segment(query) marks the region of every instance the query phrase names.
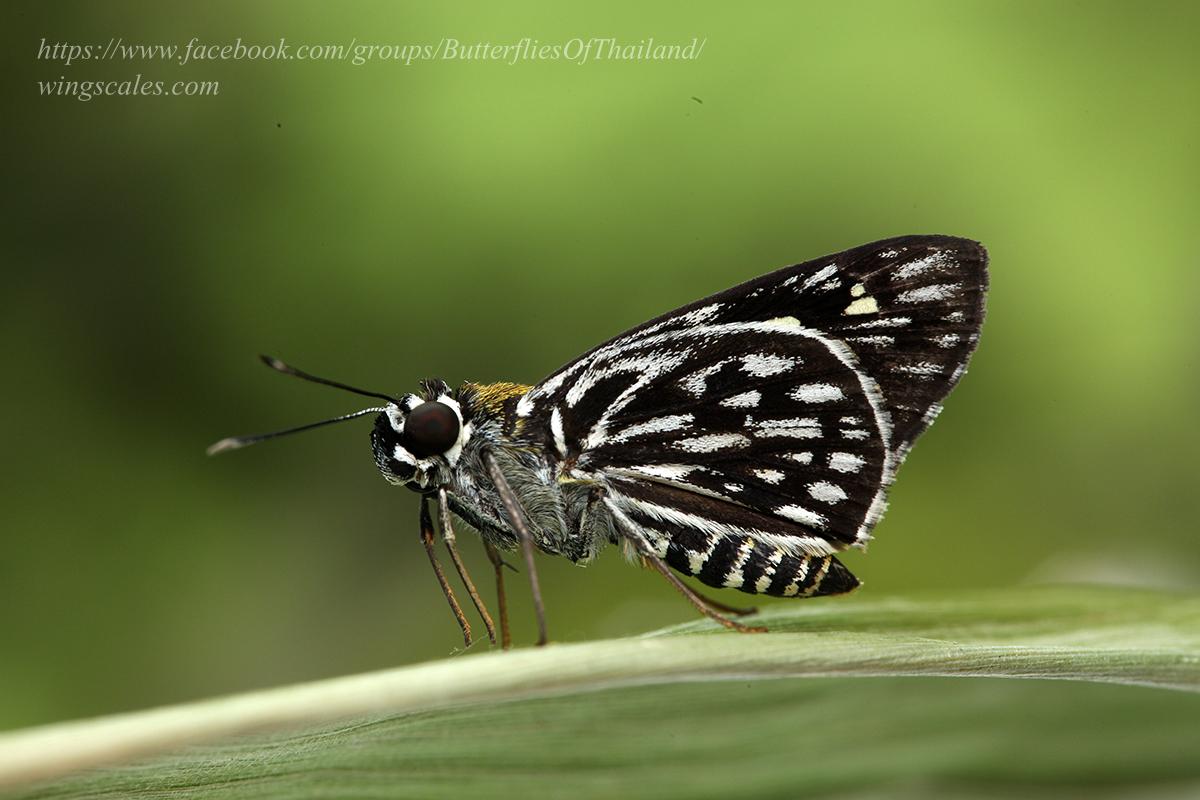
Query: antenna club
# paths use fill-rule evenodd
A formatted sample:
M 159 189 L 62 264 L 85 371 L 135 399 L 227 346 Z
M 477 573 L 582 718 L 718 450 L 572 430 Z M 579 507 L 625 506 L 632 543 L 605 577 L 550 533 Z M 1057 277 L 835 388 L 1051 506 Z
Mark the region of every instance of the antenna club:
M 285 373 L 293 373 L 294 369 L 279 359 L 269 355 L 264 354 L 260 354 L 259 359 L 267 366 L 277 371 Z
M 207 456 L 213 456 L 229 450 L 237 449 L 242 446 L 241 440 L 237 437 L 230 437 L 221 440 L 209 446 L 206 450 Z

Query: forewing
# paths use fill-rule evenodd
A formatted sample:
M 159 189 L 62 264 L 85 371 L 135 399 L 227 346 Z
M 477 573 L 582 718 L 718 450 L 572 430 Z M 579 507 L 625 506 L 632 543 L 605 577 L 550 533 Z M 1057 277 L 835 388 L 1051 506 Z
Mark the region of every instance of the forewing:
M 631 516 L 682 535 L 689 530 L 748 535 L 818 555 L 864 541 L 883 511 L 885 490 L 910 444 L 936 414 L 941 400 L 959 379 L 977 339 L 986 287 L 986 255 L 978 243 L 931 235 L 888 240 L 777 271 L 655 319 L 597 347 L 528 392 L 518 405 L 524 436 L 535 439 L 576 477 L 603 476 Z

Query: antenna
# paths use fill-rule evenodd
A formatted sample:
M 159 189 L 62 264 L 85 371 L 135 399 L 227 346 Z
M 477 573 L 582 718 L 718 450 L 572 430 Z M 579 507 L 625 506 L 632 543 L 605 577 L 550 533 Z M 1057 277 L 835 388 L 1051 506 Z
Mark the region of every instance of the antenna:
M 206 453 L 210 456 L 230 450 L 238 449 L 273 438 L 300 432 L 353 419 L 369 414 L 384 412 L 384 407 L 365 409 L 329 419 L 268 433 L 253 435 L 227 438 L 219 441 L 207 448 Z
M 369 414 L 385 412 L 384 406 L 362 410 L 320 421 L 269 433 L 227 438 L 213 444 L 206 451 L 210 456 L 230 450 L 238 449 L 270 439 L 353 419 Z M 260 360 L 266 365 L 276 371 L 308 381 L 329 386 L 360 395 L 385 400 L 397 406 L 402 405 L 398 399 L 386 394 L 365 390 L 332 380 L 316 376 L 293 367 L 278 359 L 267 355 L 259 355 Z
M 364 396 L 386 400 L 398 406 L 402 405 L 399 400 L 389 395 L 361 389 L 342 383 L 313 375 L 293 367 L 278 359 L 267 355 L 259 355 L 260 360 L 269 367 L 284 374 L 300 378 L 307 381 L 330 386 Z

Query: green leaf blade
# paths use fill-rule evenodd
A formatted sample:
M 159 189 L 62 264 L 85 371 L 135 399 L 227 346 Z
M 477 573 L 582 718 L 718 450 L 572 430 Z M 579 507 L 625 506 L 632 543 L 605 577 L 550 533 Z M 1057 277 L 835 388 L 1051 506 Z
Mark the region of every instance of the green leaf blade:
M 1023 678 L 1122 684 L 1184 690 L 1186 695 L 1110 686 L 1103 698 L 1152 741 L 1156 715 L 1177 716 L 1175 709 L 1200 709 L 1200 597 L 1073 587 L 915 599 L 853 599 L 774 607 L 759 617 L 773 632 L 763 635 L 729 635 L 704 620 L 633 638 L 455 657 L 445 661 L 0 736 L 0 781 L 13 785 L 40 779 L 35 795 L 66 797 L 202 786 L 213 796 L 261 796 L 280 791 L 297 796 L 368 796 L 389 785 L 393 796 L 458 796 L 491 780 L 495 787 L 546 792 L 551 778 L 605 795 L 605 787 L 630 796 L 671 796 L 654 765 L 704 797 L 688 774 L 705 775 L 717 787 L 722 747 L 743 762 L 760 763 L 758 785 L 779 792 L 799 766 L 788 757 L 771 769 L 776 752 L 760 753 L 763 738 L 799 742 L 818 755 L 830 791 L 873 786 L 855 776 L 908 774 L 897 766 L 912 763 L 946 776 L 992 764 L 979 745 L 980 721 L 963 713 L 951 696 L 988 709 L 992 725 L 1016 727 L 1021 715 L 987 698 L 1012 694 L 1012 702 L 1039 702 L 1073 720 L 1072 736 L 1090 737 L 1096 721 L 1066 700 L 1088 690 L 1072 683 L 1012 682 L 933 680 L 946 677 Z M 1171 743 L 1200 740 L 1200 723 L 1193 723 L 1187 737 L 1163 736 L 1153 751 L 1165 770 L 1191 786 L 1200 779 L 1200 759 L 1173 759 Z M 873 753 L 874 762 L 854 767 L 815 735 L 815 731 Z M 920 757 L 889 741 L 906 723 L 931 732 L 913 741 Z M 114 770 L 63 777 L 81 768 L 124 763 L 171 750 L 177 754 Z M 545 755 L 546 774 L 528 774 L 531 753 Z M 840 686 L 841 705 L 828 705 L 822 686 Z M 316 790 L 331 769 L 346 780 Z M 255 732 L 297 730 L 308 732 L 238 738 Z M 898 699 L 877 688 L 884 685 L 906 687 Z M 181 750 L 188 745 L 222 741 L 230 744 Z M 1063 780 L 1079 780 L 1082 771 L 1067 769 Z M 638 786 L 659 788 L 657 795 L 636 792 Z M 673 739 L 653 735 L 659 728 L 671 729 Z M 972 684 L 990 687 L 979 698 Z M 1132 764 L 1125 778 L 1140 781 Z

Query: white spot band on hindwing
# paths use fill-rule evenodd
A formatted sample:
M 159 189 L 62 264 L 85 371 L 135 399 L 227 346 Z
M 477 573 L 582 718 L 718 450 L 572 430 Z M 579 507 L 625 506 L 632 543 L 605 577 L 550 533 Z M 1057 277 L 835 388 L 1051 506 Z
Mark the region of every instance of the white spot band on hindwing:
M 605 501 L 618 503 L 623 508 L 666 524 L 676 525 L 705 533 L 717 539 L 725 537 L 746 537 L 779 548 L 792 555 L 827 555 L 835 552 L 835 547 L 822 537 L 782 535 L 754 528 L 747 528 L 665 505 L 623 495 L 619 491 L 611 490 Z M 809 510 L 803 520 L 788 514 L 781 515 L 817 527 L 823 527 L 826 518 Z

